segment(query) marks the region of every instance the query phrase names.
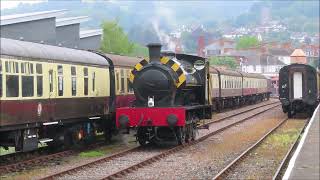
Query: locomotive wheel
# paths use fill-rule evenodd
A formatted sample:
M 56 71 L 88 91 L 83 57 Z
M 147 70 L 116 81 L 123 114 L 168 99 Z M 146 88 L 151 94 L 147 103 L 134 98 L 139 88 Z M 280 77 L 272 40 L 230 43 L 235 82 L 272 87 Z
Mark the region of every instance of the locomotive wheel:
M 143 129 L 145 128 L 138 128 L 137 134 L 136 139 L 137 137 L 137 140 L 141 146 L 145 146 L 147 143 L 147 139 L 148 141 L 145 130 Z
M 177 139 L 178 145 L 182 145 L 184 140 L 185 140 L 185 139 L 182 127 L 177 127 L 176 132 Z

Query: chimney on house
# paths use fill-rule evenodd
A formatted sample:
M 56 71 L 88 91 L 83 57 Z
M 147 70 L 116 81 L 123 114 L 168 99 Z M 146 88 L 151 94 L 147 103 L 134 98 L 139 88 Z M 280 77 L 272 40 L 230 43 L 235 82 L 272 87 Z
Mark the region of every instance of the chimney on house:
M 293 53 L 290 55 L 291 63 L 291 64 L 296 63 L 303 64 L 307 64 L 307 59 L 305 54 L 302 49 L 295 49 Z

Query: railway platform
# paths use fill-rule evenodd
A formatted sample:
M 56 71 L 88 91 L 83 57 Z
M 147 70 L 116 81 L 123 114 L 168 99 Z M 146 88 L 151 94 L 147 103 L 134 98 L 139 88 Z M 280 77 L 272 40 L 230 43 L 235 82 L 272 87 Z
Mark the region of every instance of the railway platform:
M 307 126 L 304 133 L 296 150 L 291 158 L 285 173 L 283 179 L 287 180 L 287 179 L 291 180 L 302 179 L 319 179 L 320 175 L 320 171 L 319 166 L 320 166 L 319 157 L 319 140 L 320 140 L 319 136 L 320 106 L 319 104 Z

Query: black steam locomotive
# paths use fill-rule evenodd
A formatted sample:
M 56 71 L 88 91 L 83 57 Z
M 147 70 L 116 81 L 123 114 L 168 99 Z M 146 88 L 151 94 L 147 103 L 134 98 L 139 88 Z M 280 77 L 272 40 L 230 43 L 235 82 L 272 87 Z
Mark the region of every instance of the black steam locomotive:
M 137 64 L 131 73 L 129 79 L 132 84 L 136 98 L 133 107 L 122 108 L 118 108 L 116 114 L 116 122 L 118 127 L 138 127 L 137 138 L 140 144 L 144 144 L 148 142 L 159 142 L 159 141 L 176 139 L 180 144 L 184 141 L 188 141 L 195 138 L 195 132 L 197 123 L 200 119 L 211 118 L 211 95 L 209 91 L 209 64 L 206 59 L 198 56 L 183 54 L 179 54 L 168 52 L 160 53 L 161 48 L 161 44 L 149 44 L 149 50 L 150 62 L 144 60 Z
M 307 112 L 311 117 L 313 112 L 318 104 L 320 99 L 320 73 L 316 71 L 316 69 L 311 66 L 303 64 L 291 64 L 280 69 L 279 76 L 279 98 L 282 104 L 283 112 L 288 113 L 288 117 L 290 118 L 298 112 Z

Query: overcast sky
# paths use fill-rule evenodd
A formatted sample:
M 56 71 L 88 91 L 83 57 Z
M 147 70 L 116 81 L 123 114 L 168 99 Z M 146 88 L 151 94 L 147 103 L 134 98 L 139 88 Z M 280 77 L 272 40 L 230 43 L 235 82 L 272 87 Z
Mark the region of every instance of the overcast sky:
M 25 4 L 32 4 L 44 2 L 48 1 L 46 0 L 1 0 L 0 3 L 1 1 L 1 6 L 0 4 L 1 9 L 8 9 L 17 7 L 20 3 Z

